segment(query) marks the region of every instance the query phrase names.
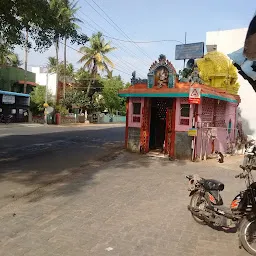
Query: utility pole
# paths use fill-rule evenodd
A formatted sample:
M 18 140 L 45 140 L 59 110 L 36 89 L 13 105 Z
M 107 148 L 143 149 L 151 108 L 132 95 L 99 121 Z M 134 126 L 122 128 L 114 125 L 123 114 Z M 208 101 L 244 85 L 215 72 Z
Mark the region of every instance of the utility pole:
M 67 62 L 66 58 L 67 44 L 67 39 L 65 35 L 64 42 L 64 71 L 63 86 L 63 99 L 65 98 L 66 88 L 66 74 Z
M 44 123 L 46 126 L 47 122 L 47 112 L 48 102 L 47 104 L 48 98 L 48 94 L 47 96 L 48 92 L 48 76 L 49 74 L 48 69 L 48 65 L 46 68 L 47 73 L 46 75 L 46 79 L 45 94 L 45 101 L 44 105 L 45 109 L 44 114 Z
M 25 39 L 26 37 L 25 44 L 25 53 L 24 60 L 25 58 L 24 65 L 25 72 L 24 75 L 24 86 L 23 93 L 25 94 L 27 90 L 26 91 L 27 87 L 27 75 L 28 59 L 28 31 L 26 28 L 26 32 Z
M 185 33 L 185 40 L 184 44 L 186 45 L 187 33 L 186 31 Z M 185 68 L 185 63 L 186 59 L 184 59 L 184 67 L 182 68 Z

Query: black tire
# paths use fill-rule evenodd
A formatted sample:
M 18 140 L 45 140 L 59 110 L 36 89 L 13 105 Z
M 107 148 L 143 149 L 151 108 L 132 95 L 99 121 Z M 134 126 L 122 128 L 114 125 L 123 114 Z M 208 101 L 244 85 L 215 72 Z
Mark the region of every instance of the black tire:
M 190 203 L 190 207 L 197 208 L 198 208 L 200 203 L 199 201 L 203 200 L 202 199 L 202 197 L 199 192 L 195 192 L 191 197 Z M 191 213 L 194 220 L 198 223 L 202 225 L 206 225 L 206 222 L 203 220 L 202 220 L 199 218 L 193 215 L 193 213 Z M 207 200 L 203 198 L 205 201 Z
M 252 255 L 256 255 L 256 219 L 251 220 L 244 219 L 241 223 L 239 229 L 239 237 L 242 244 L 242 245 L 246 251 Z M 253 236 L 255 236 L 255 244 L 253 248 L 249 240 L 251 238 L 249 237 L 248 236 L 248 232 L 250 232 L 250 229 L 255 230 L 255 232 L 253 232 Z

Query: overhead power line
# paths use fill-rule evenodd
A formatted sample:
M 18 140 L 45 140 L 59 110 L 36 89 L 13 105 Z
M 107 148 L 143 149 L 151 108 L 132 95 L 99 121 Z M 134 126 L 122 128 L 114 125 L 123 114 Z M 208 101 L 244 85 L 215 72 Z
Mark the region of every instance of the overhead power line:
M 84 54 L 82 52 L 68 45 L 67 46 L 67 47 L 81 54 Z M 116 68 L 113 68 L 113 69 L 128 75 L 130 76 L 130 74 L 126 72 Z M 63 41 L 62 43 L 61 41 L 60 44 L 64 45 Z
M 119 27 L 105 11 L 93 0 L 92 1 L 106 16 L 112 23 L 109 22 L 105 17 L 100 14 L 100 12 L 93 7 L 87 0 L 85 0 L 89 5 L 92 9 L 93 9 L 105 20 L 116 30 L 120 33 L 124 35 L 127 39 L 132 41 L 130 37 Z M 154 61 L 140 46 L 135 43 L 133 43 L 141 53 L 143 53 L 146 57 L 150 59 L 150 61 Z
M 123 42 L 128 43 L 144 44 L 154 43 L 165 42 L 177 42 L 183 44 L 184 44 L 184 43 L 178 40 L 166 39 L 159 40 L 143 41 L 137 41 L 125 40 L 113 37 L 112 37 L 105 35 L 104 36 L 106 37 L 114 40 Z
M 140 57 L 130 49 L 126 46 L 121 44 L 120 42 L 116 42 L 118 45 L 120 49 L 121 49 L 128 54 L 138 59 L 146 65 L 148 66 L 148 63 L 147 63 Z M 99 25 L 88 16 L 86 15 L 80 10 L 80 11 L 83 15 L 91 20 L 96 26 L 100 28 L 100 30 L 104 32 L 105 30 L 105 34 L 102 35 L 110 38 L 110 35 L 109 37 L 108 32 Z M 81 18 L 81 20 L 88 24 L 90 27 L 88 29 L 94 32 L 91 28 L 91 27 L 95 27 L 92 24 L 85 20 Z M 102 16 L 96 9 L 92 7 L 98 14 L 102 17 Z M 103 17 L 105 21 L 106 20 L 113 28 L 113 25 L 107 20 Z M 97 31 L 99 29 L 96 29 L 96 33 Z
M 143 60 L 126 46 L 121 44 L 120 42 L 114 42 L 116 43 L 111 42 L 113 46 L 117 46 L 118 49 L 122 50 L 128 54 L 133 56 L 133 57 L 141 62 L 143 62 Z M 134 70 L 134 64 L 131 63 L 126 60 L 125 60 L 119 56 L 118 57 L 115 53 L 111 52 L 110 55 L 113 56 L 121 62 L 129 69 L 130 69 L 132 73 Z M 86 26 L 85 28 L 93 32 L 97 32 L 99 30 L 95 26 L 86 20 L 79 16 L 78 16 L 83 22 L 88 24 L 90 26 L 88 27 Z M 85 15 L 85 13 L 80 10 L 79 10 L 81 13 L 98 27 L 100 28 L 100 30 L 105 32 L 106 33 L 102 35 L 105 37 L 108 32 L 98 24 L 92 20 L 89 16 Z M 144 75 L 144 71 L 140 70 L 138 67 L 136 68 L 139 75 L 143 77 Z M 145 62 L 144 64 L 148 66 L 148 63 Z M 106 36 L 109 38 L 112 36 Z

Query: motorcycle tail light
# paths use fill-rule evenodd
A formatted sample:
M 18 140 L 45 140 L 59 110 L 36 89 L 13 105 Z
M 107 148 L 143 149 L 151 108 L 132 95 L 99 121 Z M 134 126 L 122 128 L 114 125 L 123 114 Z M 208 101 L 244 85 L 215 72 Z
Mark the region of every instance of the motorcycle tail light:
M 215 201 L 214 195 L 213 197 L 210 193 L 209 195 L 209 199 L 212 203 L 216 204 L 216 199 Z

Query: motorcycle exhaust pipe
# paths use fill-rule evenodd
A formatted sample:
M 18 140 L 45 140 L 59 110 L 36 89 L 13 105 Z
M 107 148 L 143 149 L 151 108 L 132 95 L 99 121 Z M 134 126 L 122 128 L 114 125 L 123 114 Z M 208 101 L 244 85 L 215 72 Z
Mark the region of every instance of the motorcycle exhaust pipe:
M 188 205 L 188 209 L 194 216 L 199 218 L 200 219 L 208 223 L 209 224 L 213 223 L 215 221 L 210 221 L 209 218 L 202 214 L 201 214 L 196 210 L 194 209 L 196 208 L 189 206 L 191 205 Z

